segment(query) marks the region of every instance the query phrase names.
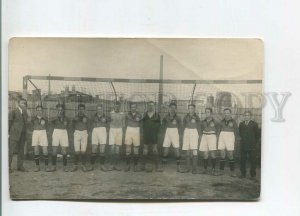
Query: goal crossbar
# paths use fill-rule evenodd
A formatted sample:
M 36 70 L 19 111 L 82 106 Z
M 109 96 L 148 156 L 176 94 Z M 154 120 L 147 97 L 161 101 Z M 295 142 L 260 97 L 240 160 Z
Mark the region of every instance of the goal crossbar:
M 28 75 L 23 78 L 25 81 L 33 79 L 41 80 L 45 80 L 76 81 L 98 82 L 113 82 L 134 83 L 176 83 L 181 84 L 179 83 L 186 84 L 261 84 L 263 80 L 223 80 L 225 79 L 219 80 L 182 80 L 162 79 L 164 80 L 158 79 L 130 79 L 110 78 L 106 78 L 84 77 L 74 77 L 52 76 L 38 76 Z

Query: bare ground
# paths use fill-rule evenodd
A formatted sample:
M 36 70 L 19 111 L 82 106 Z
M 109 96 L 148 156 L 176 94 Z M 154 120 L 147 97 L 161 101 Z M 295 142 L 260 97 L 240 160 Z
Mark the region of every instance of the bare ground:
M 157 172 L 148 173 L 142 172 L 128 172 L 120 171 L 102 172 L 97 166 L 94 171 L 88 172 L 83 172 L 79 170 L 76 172 L 62 172 L 62 161 L 58 161 L 58 168 L 56 172 L 49 173 L 42 171 L 37 173 L 33 172 L 34 162 L 26 160 L 24 166 L 30 171 L 25 173 L 15 171 L 10 174 L 10 194 L 12 199 L 66 199 L 70 200 L 77 199 L 153 199 L 173 199 L 220 200 L 254 200 L 259 198 L 260 192 L 260 170 L 257 170 L 259 175 L 256 181 L 250 180 L 249 178 L 243 179 L 230 177 L 228 172 L 222 176 L 215 176 L 199 174 L 194 175 L 190 173 L 177 173 L 176 170 L 175 162 L 169 162 L 165 171 L 161 173 Z

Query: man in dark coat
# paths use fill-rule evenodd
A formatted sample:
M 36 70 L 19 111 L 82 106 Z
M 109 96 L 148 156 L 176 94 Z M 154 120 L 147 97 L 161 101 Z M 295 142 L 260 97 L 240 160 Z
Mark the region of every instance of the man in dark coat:
M 247 156 L 249 157 L 250 163 L 250 172 L 251 178 L 255 178 L 256 174 L 256 146 L 258 142 L 260 136 L 259 132 L 258 125 L 253 119 L 252 121 L 252 114 L 249 110 L 244 113 L 244 121 L 240 123 L 239 128 L 239 132 L 241 139 L 241 143 L 240 141 L 241 147 L 241 178 L 245 178 L 246 176 L 246 164 Z
M 18 149 L 18 153 L 17 168 L 18 171 L 26 172 L 27 171 L 24 167 L 23 165 L 24 153 L 24 147 L 26 139 L 26 132 L 28 121 L 30 121 L 27 109 L 27 102 L 24 98 L 20 98 L 18 101 L 18 105 L 17 105 L 16 109 L 12 110 L 12 111 L 9 116 L 9 171 L 12 172 L 11 163 L 12 165 L 13 155 L 16 149 Z

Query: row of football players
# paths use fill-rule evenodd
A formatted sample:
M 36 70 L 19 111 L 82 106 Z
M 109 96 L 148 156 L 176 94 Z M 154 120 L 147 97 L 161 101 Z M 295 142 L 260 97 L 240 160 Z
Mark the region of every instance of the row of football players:
M 94 116 L 90 119 L 85 115 L 85 104 L 78 104 L 78 114 L 71 122 L 65 115 L 64 105 L 59 104 L 56 106 L 57 110 L 57 117 L 49 123 L 43 117 L 43 109 L 40 105 L 36 107 L 36 115 L 32 120 L 33 127 L 32 142 L 34 149 L 34 155 L 36 166 L 35 171 L 40 171 L 40 149 L 42 151 L 45 162 L 46 171 L 55 171 L 58 146 L 62 148 L 64 170 L 68 172 L 67 165 L 67 148 L 69 147 L 68 132 L 71 130 L 74 136 L 74 165 L 70 171 L 76 171 L 81 160 L 83 171 L 88 171 L 93 169 L 98 155 L 98 146 L 100 150 L 99 158 L 100 162 L 101 171 L 120 170 L 120 147 L 122 146 L 123 134 L 125 134 L 126 164 L 125 171 L 129 171 L 132 157 L 134 166 L 134 171 L 141 171 L 145 169 L 145 164 L 150 161 L 154 162 L 156 171 L 162 171 L 166 164 L 170 146 L 173 146 L 175 151 L 177 167 L 177 172 L 187 172 L 191 171 L 194 174 L 198 173 L 198 151 L 203 152 L 203 159 L 204 173 L 208 173 L 208 158 L 211 157 L 211 174 L 214 175 L 222 174 L 225 166 L 225 159 L 227 155 L 231 172 L 231 176 L 235 176 L 234 168 L 234 152 L 236 141 L 241 139 L 241 167 L 242 177 L 245 177 L 246 173 L 245 165 L 247 154 L 250 156 L 251 166 L 251 177 L 255 177 L 255 147 L 259 138 L 259 132 L 257 124 L 251 118 L 252 113 L 248 111 L 244 113 L 245 120 L 238 127 L 235 121 L 231 116 L 231 109 L 224 109 L 224 119 L 220 122 L 216 121 L 212 116 L 212 108 L 205 108 L 206 117 L 202 122 L 196 113 L 194 104 L 188 105 L 188 112 L 184 117 L 182 122 L 176 112 L 177 106 L 174 102 L 169 105 L 169 112 L 163 119 L 161 125 L 161 119 L 159 114 L 155 110 L 155 104 L 151 100 L 148 104 L 146 113 L 139 113 L 137 109 L 137 104 L 133 103 L 130 106 L 130 111 L 126 114 L 120 111 L 120 103 L 116 101 L 113 111 L 106 115 L 101 104 L 97 106 L 97 111 Z M 52 167 L 48 169 L 48 151 L 47 128 L 52 135 Z M 89 135 L 91 135 L 92 147 L 92 153 L 90 157 L 91 166 L 86 165 L 87 157 L 86 150 Z M 164 133 L 163 148 L 163 153 L 159 156 L 158 145 L 158 135 L 161 129 Z M 221 154 L 220 165 L 220 172 L 216 172 L 216 150 L 220 150 Z M 142 156 L 139 155 L 139 149 L 141 145 L 140 134 L 143 129 L 143 147 Z M 105 148 L 108 141 L 110 148 L 110 154 L 105 156 Z M 180 149 L 180 134 L 183 134 L 182 149 Z M 182 164 L 182 155 L 185 159 L 185 164 Z M 108 157 L 110 163 L 105 163 Z

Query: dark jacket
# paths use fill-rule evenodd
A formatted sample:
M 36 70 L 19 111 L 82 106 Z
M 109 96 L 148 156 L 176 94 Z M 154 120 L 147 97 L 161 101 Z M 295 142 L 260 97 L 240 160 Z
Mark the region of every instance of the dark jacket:
M 258 141 L 260 137 L 259 129 L 258 128 L 258 124 L 252 120 L 250 120 L 247 126 L 245 122 L 246 121 L 241 122 L 239 126 L 239 134 L 241 138 L 241 150 L 254 150 Z
M 26 130 L 28 122 L 28 116 L 26 110 L 23 111 L 23 115 L 22 115 L 20 110 L 17 108 L 10 113 L 9 118 L 9 137 L 10 139 L 18 141 L 20 139 L 22 131 L 23 133 L 24 131 L 22 130 Z

